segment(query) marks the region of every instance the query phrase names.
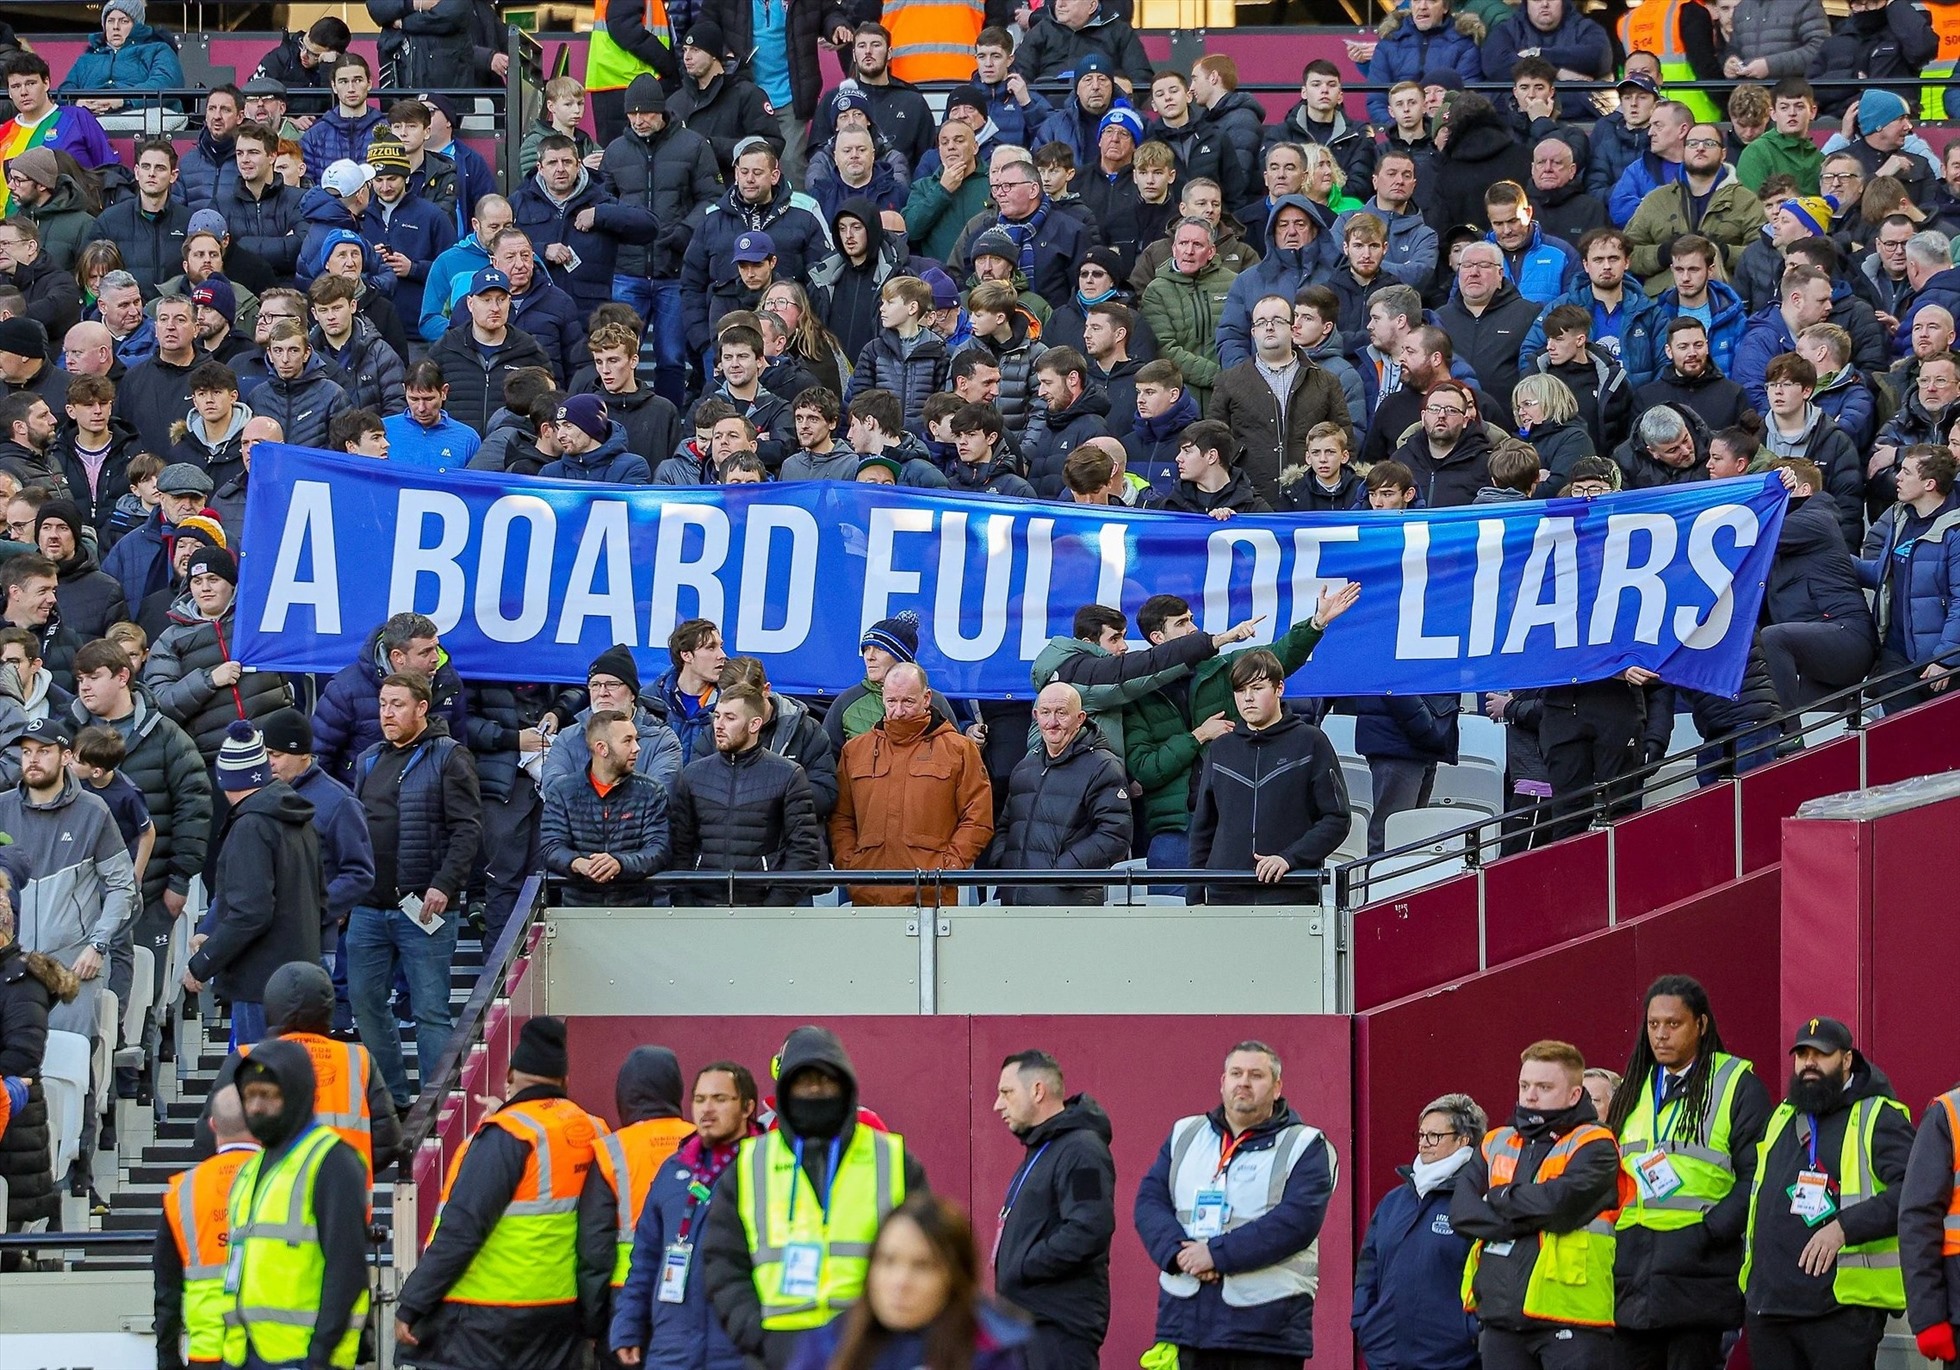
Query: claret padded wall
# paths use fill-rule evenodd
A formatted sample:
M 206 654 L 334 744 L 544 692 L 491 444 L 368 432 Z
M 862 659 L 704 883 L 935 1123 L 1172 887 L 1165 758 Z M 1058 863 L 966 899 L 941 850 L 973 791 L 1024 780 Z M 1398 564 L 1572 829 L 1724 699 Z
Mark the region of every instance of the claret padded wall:
M 1328 1133 L 1339 1157 L 1340 1176 L 1321 1242 L 1322 1289 L 1316 1312 L 1316 1366 L 1348 1370 L 1354 1362 L 1348 1329 L 1354 1220 L 1351 1046 L 1348 1019 L 1334 1016 L 939 1016 L 825 1017 L 842 1039 L 860 1075 L 862 1101 L 907 1138 L 925 1166 L 934 1189 L 968 1207 L 983 1258 L 993 1242 L 999 1205 L 1024 1150 L 991 1111 L 1003 1057 L 1032 1046 L 1048 1049 L 1063 1063 L 1068 1091 L 1092 1094 L 1111 1117 L 1117 1177 L 1117 1227 L 1112 1254 L 1113 1319 L 1102 1362 L 1111 1367 L 1132 1366 L 1153 1340 L 1157 1279 L 1130 1220 L 1137 1187 L 1176 1118 L 1216 1106 L 1223 1057 L 1233 1042 L 1250 1037 L 1268 1042 L 1282 1055 L 1285 1096 L 1306 1121 Z M 755 1072 L 765 1097 L 774 1093 L 768 1065 L 790 1030 L 808 1020 L 783 1017 L 571 1017 L 572 1093 L 588 1103 L 611 1099 L 617 1068 L 634 1045 L 663 1044 L 677 1051 L 686 1076 L 717 1057 L 741 1060 Z M 1229 974 L 1230 957 L 1220 957 L 1220 974 Z

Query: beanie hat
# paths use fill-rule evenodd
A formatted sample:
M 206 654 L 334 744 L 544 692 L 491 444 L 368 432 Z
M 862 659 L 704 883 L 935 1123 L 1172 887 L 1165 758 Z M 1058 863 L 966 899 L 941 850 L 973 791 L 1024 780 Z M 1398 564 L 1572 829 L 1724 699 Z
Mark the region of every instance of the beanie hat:
M 50 190 L 55 189 L 59 176 L 59 166 L 52 150 L 44 146 L 37 146 L 19 154 L 8 163 L 8 169 L 17 171 L 24 177 Z
M 229 323 L 236 323 L 236 295 L 234 287 L 222 274 L 213 274 L 191 291 L 191 300 L 196 305 L 211 308 L 217 312 Z
M 1018 265 L 1021 259 L 1021 253 L 1012 236 L 1001 228 L 988 228 L 976 237 L 968 253 L 969 263 L 983 256 L 994 256 Z
M 1133 143 L 1140 143 L 1143 139 L 1144 126 L 1141 118 L 1134 109 L 1126 107 L 1115 107 L 1104 115 L 1098 125 L 1098 138 L 1113 127 L 1118 127 L 1129 133 Z
M 266 748 L 261 735 L 249 722 L 238 718 L 229 725 L 217 759 L 217 775 L 221 788 L 228 793 L 265 787 L 272 779 Z
M 592 394 L 580 394 L 569 397 L 559 408 L 556 415 L 557 421 L 571 424 L 596 442 L 603 442 L 609 434 L 611 425 L 607 408 L 603 400 Z
M 1125 278 L 1120 254 L 1110 247 L 1100 245 L 1088 249 L 1083 253 L 1080 265 L 1093 264 L 1103 269 L 1119 286 Z
M 907 610 L 894 616 L 874 623 L 865 633 L 860 642 L 860 652 L 868 646 L 877 646 L 902 662 L 916 663 L 919 640 L 919 618 L 915 612 Z
M 310 755 L 315 747 L 310 720 L 307 715 L 294 708 L 288 707 L 277 710 L 260 720 L 262 736 L 268 751 L 294 755 Z
M 145 0 L 106 0 L 101 7 L 101 14 L 105 17 L 110 14 L 119 12 L 125 14 L 135 26 L 145 24 Z
M 1109 56 L 1100 50 L 1091 48 L 1077 59 L 1071 77 L 1075 81 L 1088 74 L 1099 74 L 1113 78 L 1115 67 Z
M 627 89 L 625 100 L 625 112 L 665 112 L 667 107 L 666 94 L 658 79 L 649 72 L 643 72 L 634 77 Z
M 1859 97 L 1857 121 L 1859 133 L 1867 135 L 1908 114 L 1906 102 L 1898 95 L 1888 90 L 1867 90 Z
M 1420 78 L 1420 84 L 1425 87 L 1438 86 L 1451 91 L 1465 89 L 1465 83 L 1461 74 L 1453 68 L 1444 67 L 1425 71 Z
M 599 674 L 609 675 L 621 681 L 637 696 L 642 688 L 636 663 L 629 648 L 623 645 L 615 645 L 596 657 L 588 668 L 587 678 Z
M 562 1080 L 570 1073 L 564 1019 L 552 1016 L 540 1016 L 529 1019 L 521 1029 L 518 1041 L 511 1055 L 509 1065 L 511 1070 L 540 1078 Z
M 920 276 L 932 289 L 934 310 L 955 308 L 960 304 L 958 287 L 945 271 L 936 266 L 929 266 L 920 272 Z
M 709 19 L 697 19 L 685 36 L 684 45 L 703 49 L 717 60 L 725 60 L 728 47 L 719 24 Z
M 975 85 L 967 84 L 955 88 L 947 97 L 945 105 L 945 114 L 950 117 L 952 111 L 956 108 L 964 107 L 976 110 L 985 118 L 990 117 L 990 104 L 987 94 Z
M 167 549 L 173 557 L 176 543 L 184 538 L 211 548 L 227 548 L 227 540 L 219 521 L 213 513 L 205 512 L 186 519 L 165 533 Z
M 1835 197 L 1818 195 L 1799 197 L 1784 200 L 1778 207 L 1789 212 L 1809 227 L 1814 234 L 1821 236 L 1828 235 L 1838 204 Z
M 88 525 L 75 501 L 66 497 L 47 500 L 39 510 L 35 524 L 37 538 L 42 525 L 51 520 L 65 524 L 76 538 L 80 539 L 83 529 Z
M 48 349 L 47 333 L 43 325 L 37 320 L 22 315 L 0 320 L 0 351 L 28 357 L 46 358 Z
M 846 84 L 840 86 L 831 96 L 831 105 L 833 120 L 847 112 L 855 110 L 863 113 L 870 118 L 871 110 L 870 102 L 861 89 L 854 84 Z
M 366 154 L 366 163 L 378 173 L 387 172 L 406 175 L 411 168 L 405 146 L 392 133 L 384 135 L 377 132 L 370 142 Z
M 186 567 L 186 579 L 203 574 L 217 575 L 236 587 L 238 580 L 237 561 L 224 546 L 203 548 L 193 553 Z

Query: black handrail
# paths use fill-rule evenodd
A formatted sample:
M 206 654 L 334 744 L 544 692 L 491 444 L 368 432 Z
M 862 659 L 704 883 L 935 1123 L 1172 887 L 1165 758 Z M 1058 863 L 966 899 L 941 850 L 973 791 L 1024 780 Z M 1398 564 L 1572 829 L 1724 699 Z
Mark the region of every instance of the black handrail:
M 1588 825 L 1635 815 L 1631 806 L 1645 797 L 1647 784 L 1665 769 L 1687 759 L 1695 764 L 1695 777 L 1729 771 L 1746 758 L 1783 750 L 1790 740 L 1833 725 L 1843 716 L 1854 731 L 1863 725 L 1867 712 L 1921 688 L 1920 676 L 1927 664 L 1919 663 L 1852 685 L 1797 708 L 1781 711 L 1769 719 L 1701 740 L 1698 744 L 1636 768 L 1614 782 L 1594 784 L 1591 804 L 1579 809 L 1561 807 L 1554 816 L 1560 823 L 1585 818 Z M 1449 863 L 1461 856 L 1469 868 L 1484 865 L 1486 848 L 1500 846 L 1518 834 L 1501 831 L 1505 817 L 1543 813 L 1547 800 L 1476 819 L 1459 827 L 1335 866 L 1333 873 L 1337 905 L 1346 912 L 1370 903 L 1367 891 L 1375 864 L 1420 853 L 1440 844 L 1443 849 L 1423 861 L 1397 866 L 1394 876 L 1404 876 Z M 1801 716 L 1821 713 L 1832 716 L 1806 726 Z M 1700 756 L 1703 751 L 1720 751 L 1720 759 L 1702 763 Z
M 72 1232 L 58 1231 L 0 1233 L 0 1251 L 17 1250 L 81 1250 L 114 1250 L 125 1247 L 149 1249 L 154 1244 L 157 1233 L 152 1229 Z

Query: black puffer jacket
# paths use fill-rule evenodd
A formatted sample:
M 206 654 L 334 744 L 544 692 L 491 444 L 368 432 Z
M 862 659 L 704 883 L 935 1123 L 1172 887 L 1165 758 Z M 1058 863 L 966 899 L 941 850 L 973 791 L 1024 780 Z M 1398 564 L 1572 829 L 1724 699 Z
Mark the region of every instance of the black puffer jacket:
M 1779 536 L 1764 598 L 1764 621 L 1770 624 L 1846 621 L 1858 627 L 1866 638 L 1876 641 L 1872 615 L 1858 578 L 1851 552 L 1846 548 L 1836 508 L 1828 498 L 1814 495 L 1790 500 Z
M 211 827 L 212 793 L 209 772 L 189 734 L 163 714 L 146 688 L 131 684 L 134 711 L 125 722 L 97 719 L 78 700 L 71 714 L 76 728 L 108 722 L 124 735 L 128 754 L 119 770 L 143 793 L 155 828 L 155 844 L 145 871 L 141 893 L 145 909 L 157 908 L 166 890 L 186 895 L 191 880 L 203 872 Z
M 144 212 L 139 195 L 107 207 L 96 219 L 91 239 L 114 241 L 121 253 L 125 269 L 134 275 L 146 296 L 153 296 L 162 281 L 183 270 L 183 247 L 192 211 L 181 201 L 169 199 L 162 210 L 153 216 Z
M 7 278 L 26 297 L 28 316 L 41 322 L 52 341 L 64 338 L 68 330 L 81 321 L 82 305 L 79 287 L 73 275 L 62 268 L 52 256 L 45 253 L 32 263 L 19 265 L 0 279 Z
M 282 278 L 295 273 L 307 226 L 300 207 L 305 191 L 274 179 L 261 196 L 256 196 L 237 177 L 221 178 L 213 207 L 222 212 L 235 244 L 261 257 Z
M 355 406 L 323 356 L 316 352 L 309 356 L 299 377 L 289 381 L 271 373 L 252 393 L 254 415 L 278 421 L 289 445 L 326 447 L 329 423 L 334 416 Z
M 171 627 L 155 642 L 144 669 L 144 682 L 151 687 L 163 712 L 189 732 L 206 762 L 215 762 L 229 724 L 239 719 L 256 720 L 296 702 L 284 677 L 272 671 L 248 671 L 230 688 L 213 684 L 211 670 L 233 659 L 231 648 L 236 635 L 236 602 L 216 620 L 204 618 L 188 595 L 174 603 L 170 613 Z
M 467 685 L 465 739 L 475 758 L 481 797 L 487 801 L 502 801 L 510 795 L 520 764 L 519 731 L 537 726 L 540 719 L 560 701 L 563 692 L 552 686 L 503 682 L 475 682 Z
M 688 237 L 724 187 L 712 147 L 702 135 L 671 121 L 647 139 L 628 130 L 606 146 L 601 169 L 620 201 L 653 212 L 663 229 L 653 246 L 621 241 L 615 265 L 618 274 L 668 280 L 677 278 Z
M 367 0 L 368 14 L 384 31 L 382 43 L 395 52 L 400 83 L 410 87 L 423 88 L 472 82 L 464 74 L 474 71 L 475 50 L 472 0 L 448 0 L 423 10 L 410 0 Z
M 1489 227 L 1483 196 L 1486 189 L 1496 181 L 1509 180 L 1522 185 L 1531 185 L 1531 150 L 1513 135 L 1498 112 L 1481 96 L 1458 97 L 1470 106 L 1449 119 L 1449 142 L 1435 154 L 1433 185 L 1424 211 L 1428 224 L 1440 234 L 1465 223 Z
M 328 376 L 341 386 L 351 407 L 369 409 L 384 417 L 406 412 L 403 361 L 366 316 L 355 314 L 353 331 L 344 350 L 336 353 L 317 324 L 310 332 L 309 340 L 315 354 L 325 365 Z
M 994 361 L 1001 373 L 995 404 L 1009 433 L 1018 440 L 1026 430 L 1035 397 L 1034 366 L 1048 345 L 1038 339 L 1041 330 L 1031 314 L 1024 308 L 1017 307 L 1009 317 L 1011 337 L 1004 343 L 988 338 L 972 338 L 958 350 L 963 351 L 979 348 Z
M 987 865 L 1005 870 L 1105 871 L 1131 854 L 1133 819 L 1125 766 L 1105 745 L 1097 729 L 1086 722 L 1057 757 L 1041 742 L 1016 765 L 1009 779 L 1002 819 Z M 1104 903 L 1104 886 L 1009 886 L 1002 889 L 1003 904 L 1036 906 L 1097 905 Z
M 525 367 L 539 367 L 551 372 L 553 363 L 542 345 L 533 336 L 514 325 L 507 330 L 505 342 L 487 359 L 474 340 L 473 330 L 466 325 L 449 329 L 430 349 L 429 358 L 439 366 L 451 393 L 445 407 L 450 416 L 487 436 L 490 417 L 503 407 L 503 386 L 510 371 Z
M 686 78 L 669 98 L 668 119 L 695 132 L 709 143 L 722 170 L 733 173 L 733 149 L 747 136 L 761 136 L 780 155 L 784 144 L 777 125 L 768 112 L 769 102 L 742 67 L 736 66 L 711 79 L 705 87 L 698 86 L 692 78 Z
M 671 818 L 675 870 L 798 871 L 817 869 L 823 861 L 823 841 L 808 780 L 801 767 L 760 745 L 732 757 L 716 752 L 684 766 L 675 782 Z M 802 890 L 768 890 L 759 903 L 788 907 L 800 901 Z M 722 899 L 705 889 L 680 890 L 676 903 L 717 904 Z M 757 902 L 752 891 L 739 896 L 744 903 Z
M 1001 1297 L 1042 1323 L 1099 1344 L 1107 1332 L 1110 1312 L 1109 1255 L 1115 1227 L 1114 1195 L 1115 1169 L 1109 1147 L 1112 1131 L 1108 1117 L 1092 1097 L 1082 1093 L 1068 1099 L 1062 1111 L 1018 1136 L 1028 1154 L 1011 1181 L 995 1258 L 996 1288 Z
M 217 858 L 212 907 L 203 924 L 209 936 L 187 965 L 199 980 L 216 979 L 219 995 L 228 1002 L 263 1003 L 267 981 L 276 970 L 291 962 L 317 963 L 321 954 L 322 927 L 326 919 L 326 889 L 312 804 L 277 779 L 228 809 Z
M 75 555 L 58 565 L 57 606 L 61 619 L 85 642 L 99 637 L 107 626 L 121 618 L 125 610 L 126 600 L 120 583 L 100 570 L 95 546 L 77 528 L 77 549 Z
M 921 330 L 908 356 L 894 330 L 878 329 L 858 354 L 847 392 L 851 399 L 873 388 L 886 389 L 899 399 L 908 429 L 923 439 L 926 431 L 922 411 L 930 396 L 948 388 L 949 362 L 944 343 L 929 330 Z
M 29 1079 L 26 1105 L 13 1111 L 0 1140 L 0 1176 L 7 1184 L 6 1227 L 11 1230 L 40 1219 L 59 1220 L 60 1194 L 52 1170 L 51 1133 L 42 1081 L 49 1013 L 54 1003 L 72 1001 L 80 985 L 73 972 L 40 953 L 27 952 L 15 941 L 0 945 L 0 1075 Z
M 811 790 L 816 816 L 820 824 L 827 822 L 838 798 L 837 754 L 823 723 L 797 698 L 771 692 L 770 699 L 776 714 L 761 733 L 762 744 L 772 751 L 799 765 L 803 770 Z
M 1068 455 L 1090 438 L 1107 435 L 1108 396 L 1092 385 L 1066 409 L 1056 414 L 1044 406 L 1033 409 L 1019 443 L 1028 472 L 1028 478 L 1040 497 L 1050 499 L 1067 498 L 1062 470 Z
M 647 878 L 666 867 L 671 849 L 666 793 L 657 780 L 631 772 L 602 797 L 587 774 L 560 777 L 546 788 L 540 825 L 542 862 L 547 872 L 565 879 L 559 893 L 563 903 L 574 906 L 643 907 L 656 901 L 656 886 Z M 573 860 L 603 852 L 618 860 L 621 870 L 611 882 L 598 884 L 573 871 Z

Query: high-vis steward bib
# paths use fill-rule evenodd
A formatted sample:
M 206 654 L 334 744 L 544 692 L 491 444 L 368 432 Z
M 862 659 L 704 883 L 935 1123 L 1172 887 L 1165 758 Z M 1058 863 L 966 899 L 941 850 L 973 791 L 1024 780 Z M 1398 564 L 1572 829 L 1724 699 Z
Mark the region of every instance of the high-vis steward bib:
M 1576 1230 L 1560 1233 L 1540 1232 L 1538 1251 L 1527 1283 L 1522 1312 L 1528 1317 L 1564 1324 L 1611 1328 L 1614 1324 L 1615 1302 L 1614 1273 L 1618 1209 L 1604 1212 Z M 1597 1124 L 1583 1124 L 1558 1140 L 1540 1164 L 1533 1182 L 1546 1182 L 1559 1178 L 1582 1147 L 1600 1142 L 1616 1147 L 1612 1133 Z M 1523 1137 L 1515 1128 L 1507 1126 L 1488 1132 L 1482 1146 L 1491 1186 L 1511 1184 L 1524 1149 Z M 1463 1274 L 1461 1290 L 1465 1311 L 1476 1312 L 1475 1279 L 1486 1242 L 1474 1242 Z
M 630 1273 L 634 1231 L 656 1171 L 695 1129 L 681 1118 L 659 1118 L 632 1124 L 600 1137 L 593 1157 L 615 1198 L 617 1216 L 616 1259 L 612 1287 L 623 1288 Z
M 1654 1231 L 1674 1231 L 1697 1225 L 1735 1186 L 1735 1171 L 1730 1146 L 1734 1103 L 1740 1083 L 1753 1068 L 1748 1061 L 1718 1052 L 1699 1067 L 1709 1072 L 1707 1103 L 1700 1118 L 1685 1119 L 1686 1101 L 1676 1097 L 1655 1113 L 1656 1084 L 1650 1081 L 1621 1129 L 1619 1148 L 1622 1168 L 1632 1187 L 1621 1186 L 1626 1199 L 1618 1220 L 1619 1230 L 1638 1227 Z M 1655 1174 L 1665 1176 L 1670 1183 L 1654 1184 Z
M 228 1298 L 224 1290 L 229 1241 L 230 1195 L 237 1174 L 258 1153 L 256 1148 L 241 1145 L 215 1154 L 169 1180 L 163 1211 L 183 1269 L 182 1310 L 190 1362 L 217 1363 L 223 1359 Z
M 1274 1132 L 1272 1145 L 1248 1149 L 1230 1148 L 1207 1115 L 1193 1115 L 1180 1120 L 1172 1129 L 1169 1177 L 1174 1210 L 1188 1235 L 1201 1239 L 1230 1232 L 1261 1219 L 1280 1204 L 1293 1169 L 1315 1140 L 1326 1141 L 1321 1132 L 1301 1122 Z M 1313 1243 L 1264 1268 L 1224 1275 L 1220 1293 L 1226 1305 L 1249 1308 L 1300 1295 L 1315 1295 L 1318 1283 L 1318 1238 Z M 1160 1287 L 1175 1298 L 1196 1297 L 1201 1283 L 1194 1275 L 1159 1272 Z M 1326 1144 L 1331 1174 L 1338 1170 L 1331 1142 Z

